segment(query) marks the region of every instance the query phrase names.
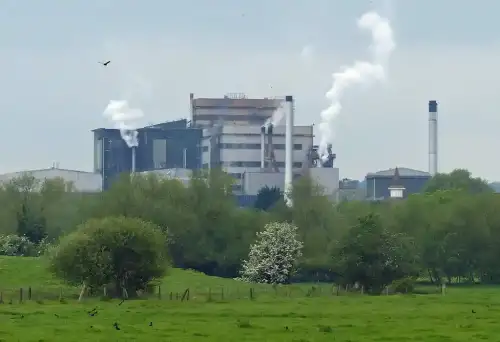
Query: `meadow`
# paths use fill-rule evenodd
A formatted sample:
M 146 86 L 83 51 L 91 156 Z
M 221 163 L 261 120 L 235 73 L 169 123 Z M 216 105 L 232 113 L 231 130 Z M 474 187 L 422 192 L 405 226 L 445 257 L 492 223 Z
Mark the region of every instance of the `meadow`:
M 161 283 L 161 293 L 156 292 L 146 299 L 123 301 L 86 298 L 81 302 L 76 301 L 79 289 L 62 285 L 47 273 L 43 259 L 14 257 L 1 257 L 0 262 L 0 288 L 3 302 L 0 306 L 0 341 L 184 341 L 425 341 L 470 341 L 475 340 L 498 341 L 497 328 L 500 317 L 500 288 L 486 286 L 462 287 L 449 287 L 445 296 L 431 289 L 432 294 L 375 296 L 337 292 L 330 284 L 316 285 L 306 284 L 277 287 L 263 285 L 253 286 L 232 280 L 206 276 L 192 271 L 173 270 Z M 189 288 L 189 300 L 180 298 Z M 23 298 L 20 304 L 19 289 L 23 287 Z M 32 292 L 30 300 L 27 294 L 30 287 Z

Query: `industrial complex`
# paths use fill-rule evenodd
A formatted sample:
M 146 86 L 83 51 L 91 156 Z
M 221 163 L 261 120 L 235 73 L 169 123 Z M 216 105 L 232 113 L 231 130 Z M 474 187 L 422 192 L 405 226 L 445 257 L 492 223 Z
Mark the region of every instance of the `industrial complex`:
M 293 179 L 308 174 L 325 190 L 324 195 L 334 200 L 379 200 L 394 197 L 405 197 L 412 193 L 420 192 L 426 183 L 437 171 L 437 101 L 429 101 L 429 172 L 421 171 L 400 167 L 368 174 L 363 182 L 339 178 L 339 170 L 334 164 L 336 156 L 329 145 L 327 155 L 319 156 L 318 147 L 313 144 L 313 126 L 294 126 L 294 97 L 251 99 L 242 94 L 229 94 L 219 98 L 195 98 L 194 94 L 190 94 L 190 111 L 187 119 L 161 123 L 137 129 L 138 145 L 130 148 L 123 140 L 118 129 L 99 128 L 93 130 L 94 140 L 94 172 L 84 172 L 59 169 L 56 165 L 49 169 L 28 171 L 38 179 L 60 177 L 73 182 L 78 191 L 97 191 L 106 190 L 121 172 L 154 173 L 177 179 L 187 183 L 192 172 L 201 169 L 221 168 L 234 178 L 233 193 L 243 198 L 248 205 L 263 186 L 276 187 L 287 190 Z M 0 175 L 0 182 L 10 180 L 21 173 Z M 276 120 L 275 116 L 279 110 L 283 117 Z

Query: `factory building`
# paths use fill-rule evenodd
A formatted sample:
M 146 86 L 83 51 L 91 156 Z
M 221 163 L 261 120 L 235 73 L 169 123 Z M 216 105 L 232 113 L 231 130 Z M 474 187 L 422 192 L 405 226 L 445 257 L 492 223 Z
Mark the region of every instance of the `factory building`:
M 309 172 L 326 190 L 326 195 L 331 196 L 338 191 L 338 169 L 333 168 L 334 155 L 329 146 L 329 156 L 322 161 L 317 154 L 317 147 L 313 147 L 313 126 L 293 126 L 294 101 L 291 95 L 281 99 L 272 98 L 250 99 L 242 94 L 229 94 L 219 98 L 196 98 L 190 93 L 190 121 L 183 120 L 158 124 L 138 129 L 138 146 L 132 149 L 127 146 L 116 129 L 98 129 L 93 131 L 95 152 L 94 171 L 103 175 L 103 189 L 107 189 L 115 177 L 122 172 L 155 172 L 178 178 L 171 169 L 184 169 L 188 170 L 221 168 L 234 178 L 234 194 L 254 196 L 264 186 L 277 186 L 284 191 L 293 178 Z M 271 124 L 271 117 L 282 110 L 283 122 Z M 286 146 L 291 146 L 286 157 Z
M 264 174 L 277 174 L 273 177 L 283 177 L 285 165 L 285 126 L 269 126 L 267 131 L 262 131 L 262 125 L 244 125 L 223 124 L 204 129 L 202 145 L 202 168 L 214 168 L 219 167 L 235 178 L 235 191 L 239 191 L 253 194 L 255 191 L 250 184 L 252 177 L 264 177 Z M 309 152 L 313 145 L 313 126 L 295 126 L 293 132 L 293 161 L 292 165 L 294 174 L 300 174 L 308 158 Z M 247 186 L 243 189 L 245 177 Z
M 412 194 L 421 192 L 427 182 L 432 176 L 427 172 L 415 170 L 407 168 L 396 168 L 372 173 L 368 173 L 365 178 L 366 182 L 366 198 L 369 200 L 381 200 L 391 198 L 391 185 L 394 193 L 394 179 L 397 178 L 399 187 L 403 189 L 402 197 L 405 198 Z
M 75 191 L 82 192 L 97 192 L 101 191 L 102 181 L 101 175 L 97 173 L 73 170 L 63 169 L 57 168 L 56 165 L 50 168 L 33 170 L 8 173 L 0 175 L 0 183 L 5 183 L 17 178 L 25 176 L 31 176 L 42 182 L 47 179 L 51 179 L 60 178 L 67 182 L 71 182 Z
M 201 167 L 201 160 L 200 145 L 203 129 L 191 127 L 185 119 L 176 121 L 163 123 L 138 129 L 138 145 L 135 149 L 135 158 L 133 158 L 133 149 L 128 147 L 121 137 L 119 130 L 102 128 L 93 130 L 94 136 L 94 171 L 102 175 L 103 189 L 107 189 L 116 176 L 124 172 L 131 172 L 134 167 L 137 172 L 162 169 L 178 168 L 197 169 Z
M 190 95 L 190 119 L 193 126 L 198 127 L 211 127 L 215 125 L 224 123 L 238 125 L 256 125 L 260 126 L 283 104 L 283 99 L 267 98 L 252 99 L 241 93 L 231 93 L 219 98 L 195 98 L 193 92 Z

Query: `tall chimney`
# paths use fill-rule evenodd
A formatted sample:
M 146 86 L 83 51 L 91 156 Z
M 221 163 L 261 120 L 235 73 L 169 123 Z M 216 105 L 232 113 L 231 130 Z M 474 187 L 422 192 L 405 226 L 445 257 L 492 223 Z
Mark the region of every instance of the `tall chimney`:
M 131 166 L 131 172 L 134 173 L 135 173 L 136 167 L 136 146 L 132 146 L 131 149 L 131 159 L 132 157 Z
M 436 175 L 438 167 L 438 132 L 437 109 L 438 104 L 436 100 L 430 100 L 429 103 L 429 172 L 431 176 Z
M 292 188 L 293 176 L 293 138 L 294 116 L 294 111 L 293 96 L 285 96 L 286 106 L 286 120 L 285 143 L 285 167 L 284 194 L 286 203 L 290 208 L 292 205 L 291 192 Z
M 264 169 L 265 167 L 265 138 L 266 128 L 264 124 L 261 128 L 261 151 L 260 157 L 261 165 L 261 169 Z

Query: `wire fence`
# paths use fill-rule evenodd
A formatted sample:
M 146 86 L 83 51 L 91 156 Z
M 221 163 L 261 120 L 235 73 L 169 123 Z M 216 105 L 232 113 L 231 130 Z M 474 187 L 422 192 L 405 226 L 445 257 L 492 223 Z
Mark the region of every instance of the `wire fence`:
M 274 286 L 258 286 L 254 287 L 244 286 L 234 286 L 228 287 L 220 286 L 203 288 L 197 287 L 177 288 L 173 290 L 164 285 L 152 286 L 145 292 L 135 294 L 131 296 L 125 292 L 120 296 L 111 296 L 105 288 L 84 293 L 83 299 L 92 299 L 109 300 L 113 298 L 135 298 L 163 300 L 185 302 L 193 301 L 202 302 L 222 302 L 240 300 L 274 300 L 278 299 L 343 296 L 357 296 L 365 294 L 364 289 L 360 287 L 341 286 L 334 284 L 319 284 L 310 286 L 296 285 Z M 58 301 L 62 302 L 79 300 L 81 289 L 64 287 L 56 288 L 52 287 L 48 288 L 27 286 L 13 289 L 0 290 L 0 304 L 7 304 L 22 303 L 28 301 Z M 446 294 L 446 287 L 426 287 L 424 291 L 412 291 L 413 293 L 430 294 Z M 383 290 L 382 295 L 390 295 L 395 293 L 389 286 Z

